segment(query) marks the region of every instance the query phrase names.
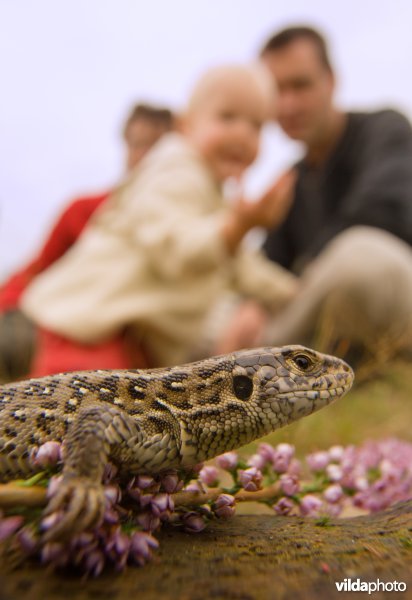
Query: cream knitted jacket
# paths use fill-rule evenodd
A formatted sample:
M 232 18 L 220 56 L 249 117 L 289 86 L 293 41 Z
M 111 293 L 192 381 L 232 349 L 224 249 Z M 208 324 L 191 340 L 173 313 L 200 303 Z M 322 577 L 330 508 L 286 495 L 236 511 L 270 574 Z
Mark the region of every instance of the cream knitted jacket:
M 159 365 L 173 364 L 186 360 L 202 332 L 202 327 L 211 309 L 230 291 L 258 299 L 271 310 L 278 310 L 294 293 L 296 284 L 293 276 L 264 258 L 262 254 L 240 247 L 234 257 L 227 253 L 221 233 L 225 210 L 223 197 L 206 166 L 180 134 L 169 134 L 163 138 L 93 217 L 76 244 L 58 261 L 32 282 L 21 301 L 25 313 L 39 325 L 64 336 L 85 343 L 94 343 L 108 338 L 126 325 L 135 326 Z

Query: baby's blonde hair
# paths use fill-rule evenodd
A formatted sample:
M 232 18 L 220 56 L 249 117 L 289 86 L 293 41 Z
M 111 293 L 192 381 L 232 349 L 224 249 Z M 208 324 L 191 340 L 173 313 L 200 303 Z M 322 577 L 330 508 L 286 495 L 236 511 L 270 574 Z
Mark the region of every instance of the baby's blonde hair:
M 187 106 L 187 113 L 191 113 L 195 112 L 215 93 L 228 88 L 228 86 L 235 86 L 239 89 L 242 88 L 248 91 L 255 89 L 257 94 L 265 104 L 266 110 L 268 117 L 273 111 L 273 107 L 276 97 L 275 85 L 266 68 L 260 64 L 255 64 L 251 65 L 226 65 L 213 67 L 208 70 L 199 78 L 192 91 Z

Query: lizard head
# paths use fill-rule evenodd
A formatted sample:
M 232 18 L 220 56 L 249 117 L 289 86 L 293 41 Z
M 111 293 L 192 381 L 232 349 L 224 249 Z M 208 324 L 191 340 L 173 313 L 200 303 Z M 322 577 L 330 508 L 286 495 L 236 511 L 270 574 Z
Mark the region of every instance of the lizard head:
M 271 431 L 316 411 L 344 395 L 352 386 L 354 375 L 350 366 L 341 359 L 320 353 L 302 346 L 293 345 L 280 348 L 262 348 L 234 353 L 233 382 L 233 391 L 236 398 L 250 404 L 250 408 L 257 413 L 267 432 Z
M 308 415 L 337 399 L 349 390 L 353 381 L 353 371 L 344 361 L 300 346 L 286 346 L 281 348 L 267 347 L 235 352 L 231 354 L 204 360 L 191 366 L 192 385 L 191 404 L 179 410 L 178 419 L 181 425 L 181 453 L 185 464 L 193 464 L 239 447 L 304 416 Z M 175 403 L 172 409 L 175 413 L 179 409 Z

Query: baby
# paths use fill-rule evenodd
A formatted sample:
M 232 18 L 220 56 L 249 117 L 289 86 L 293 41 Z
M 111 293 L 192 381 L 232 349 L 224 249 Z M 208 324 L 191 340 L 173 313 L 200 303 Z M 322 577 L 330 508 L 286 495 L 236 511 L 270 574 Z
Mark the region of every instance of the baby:
M 228 208 L 223 201 L 222 184 L 229 178 L 240 179 L 257 156 L 261 129 L 273 103 L 272 92 L 264 73 L 251 67 L 232 66 L 212 69 L 203 76 L 195 87 L 182 120 L 181 133 L 171 133 L 162 138 L 98 212 L 74 247 L 29 287 L 23 299 L 23 310 L 40 326 L 77 343 L 97 344 L 108 339 L 126 326 L 132 327 L 148 349 L 154 365 L 160 366 L 180 363 L 191 358 L 202 340 L 208 339 L 210 353 L 219 338 L 225 321 L 223 306 L 230 306 L 231 294 L 254 299 L 271 312 L 276 311 L 294 295 L 296 283 L 292 275 L 240 244 L 246 233 L 255 226 L 272 226 L 282 217 L 287 205 L 281 189 L 273 190 L 256 203 L 250 203 L 241 198 Z

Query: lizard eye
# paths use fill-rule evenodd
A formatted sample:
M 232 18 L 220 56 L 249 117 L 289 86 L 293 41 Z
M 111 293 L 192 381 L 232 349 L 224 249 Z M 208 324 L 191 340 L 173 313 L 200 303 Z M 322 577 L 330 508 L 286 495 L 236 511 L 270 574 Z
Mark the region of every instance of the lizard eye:
M 249 399 L 252 393 L 253 389 L 253 382 L 251 378 L 247 376 L 243 375 L 237 375 L 233 377 L 233 387 L 235 395 L 238 399 L 245 400 Z
M 293 360 L 296 365 L 300 370 L 305 371 L 309 369 L 312 365 L 313 364 L 309 357 L 303 354 L 297 354 L 293 359 Z

